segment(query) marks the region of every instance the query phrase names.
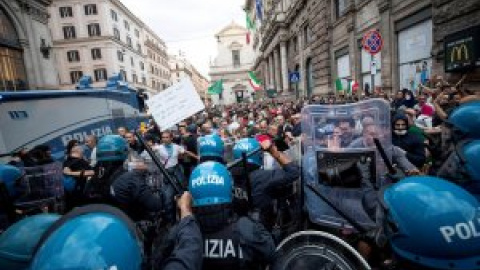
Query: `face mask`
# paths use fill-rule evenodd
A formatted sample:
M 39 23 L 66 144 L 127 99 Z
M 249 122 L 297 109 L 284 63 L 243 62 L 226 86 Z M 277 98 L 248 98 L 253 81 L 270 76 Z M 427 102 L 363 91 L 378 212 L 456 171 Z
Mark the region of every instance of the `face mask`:
M 407 130 L 394 130 L 394 133 L 399 136 L 403 136 L 407 134 Z
M 410 95 L 406 95 L 405 98 L 406 100 L 410 100 L 411 98 L 411 96 Z

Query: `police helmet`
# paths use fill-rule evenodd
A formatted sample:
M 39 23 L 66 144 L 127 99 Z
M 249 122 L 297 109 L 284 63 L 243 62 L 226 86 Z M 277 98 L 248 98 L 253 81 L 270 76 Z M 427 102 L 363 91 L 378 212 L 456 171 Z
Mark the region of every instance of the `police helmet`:
M 456 151 L 460 159 L 460 162 L 465 172 L 467 177 L 471 180 L 480 181 L 480 140 L 475 140 L 473 141 L 465 141 L 464 143 L 460 143 L 457 147 Z
M 235 145 L 233 149 L 233 155 L 234 159 L 238 159 L 242 158 L 242 153 L 247 153 L 247 154 L 256 150 L 260 148 L 261 147 L 259 142 L 255 139 L 251 138 L 245 138 L 240 140 L 239 140 Z M 247 158 L 247 162 L 253 164 L 260 166 L 264 165 L 263 164 L 263 154 L 261 151 L 255 154 L 254 154 Z
M 393 250 L 400 257 L 425 267 L 436 269 L 476 269 L 480 260 L 480 204 L 472 195 L 460 187 L 452 183 L 436 177 L 426 176 L 416 176 L 406 178 L 383 191 L 382 198 L 387 214 L 387 229 Z
M 222 204 L 227 204 L 232 202 L 232 178 L 226 167 L 222 164 L 212 161 L 207 161 L 197 166 L 192 173 L 189 180 L 189 189 L 192 195 L 194 206 L 197 207 L 208 206 Z
M 55 222 L 45 233 L 36 247 L 30 270 L 48 270 L 85 269 L 141 269 L 143 260 L 142 246 L 137 236 L 134 224 L 124 213 L 117 209 L 106 205 L 89 205 L 84 207 L 76 208 Z
M 16 196 L 16 192 L 15 185 L 16 183 L 23 175 L 22 171 L 18 168 L 14 166 L 8 165 L 1 165 L 0 163 L 0 183 L 4 183 L 9 195 L 13 197 Z
M 127 159 L 128 153 L 128 149 L 127 142 L 121 136 L 117 135 L 106 135 L 99 140 L 97 147 L 97 151 L 96 153 L 98 161 L 122 161 Z
M 218 135 L 214 134 L 213 135 L 209 135 L 203 136 L 198 139 L 198 148 L 199 154 L 201 158 L 206 157 L 214 157 L 223 158 L 224 154 L 224 144 L 222 140 Z
M 35 247 L 46 230 L 56 221 L 61 217 L 59 215 L 51 214 L 42 214 L 34 216 L 28 217 L 14 224 L 0 235 L 0 269 L 28 269 Z
M 472 101 L 464 104 L 455 109 L 449 116 L 448 121 L 453 127 L 455 131 L 460 132 L 462 136 L 468 138 L 473 139 L 480 138 L 480 129 L 478 128 L 480 125 L 480 101 Z

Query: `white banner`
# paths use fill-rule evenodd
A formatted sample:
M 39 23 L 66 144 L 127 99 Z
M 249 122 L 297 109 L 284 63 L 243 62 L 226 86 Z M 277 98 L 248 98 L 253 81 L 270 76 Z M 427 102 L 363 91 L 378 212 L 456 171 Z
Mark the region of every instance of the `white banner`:
M 205 106 L 189 78 L 183 78 L 180 82 L 153 96 L 146 102 L 149 108 L 149 110 L 158 126 L 162 131 L 170 128 L 187 118 L 205 109 Z

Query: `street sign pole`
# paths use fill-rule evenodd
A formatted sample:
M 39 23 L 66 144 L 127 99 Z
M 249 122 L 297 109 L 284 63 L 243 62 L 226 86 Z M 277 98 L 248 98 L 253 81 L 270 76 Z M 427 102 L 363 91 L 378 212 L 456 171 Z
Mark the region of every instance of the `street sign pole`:
M 377 69 L 376 68 L 376 64 L 374 68 L 373 66 L 374 60 L 374 56 L 375 55 L 371 54 L 371 69 L 370 67 L 371 73 L 371 93 L 374 93 L 375 86 L 374 82 L 375 78 L 375 73 L 374 75 L 373 68 Z

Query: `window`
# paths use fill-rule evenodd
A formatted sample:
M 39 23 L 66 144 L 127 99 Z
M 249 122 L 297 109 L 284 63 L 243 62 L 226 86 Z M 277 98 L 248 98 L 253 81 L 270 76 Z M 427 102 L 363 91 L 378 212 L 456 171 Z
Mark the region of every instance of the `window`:
M 125 19 L 124 24 L 126 30 L 130 30 L 130 26 L 128 22 L 127 22 Z
M 154 73 L 154 69 L 153 65 L 150 65 L 150 73 L 153 74 Z
M 101 35 L 100 26 L 98 23 L 92 23 L 94 24 L 89 24 L 88 27 L 88 33 L 90 37 L 96 36 L 100 36 Z
M 346 7 L 346 1 L 348 0 L 336 0 L 334 1 L 335 5 L 335 13 L 336 17 L 335 18 L 337 19 L 344 15 L 344 14 Z
M 67 57 L 69 62 L 78 62 L 80 61 L 79 52 L 78 50 L 71 50 L 73 51 L 68 51 L 67 53 Z
M 292 48 L 293 46 L 292 50 L 296 53 L 298 52 L 298 39 L 296 35 L 292 40 Z
M 303 30 L 304 42 L 304 46 L 305 48 L 308 47 L 308 46 L 312 39 L 310 27 L 307 25 L 305 26 L 304 26 Z
M 72 7 L 60 7 L 59 10 L 61 18 L 72 17 L 73 17 L 73 11 Z
M 101 53 L 101 49 L 99 48 L 93 48 L 91 51 L 93 61 L 94 60 L 101 59 L 102 57 Z
M 125 81 L 127 81 L 128 76 L 127 78 L 127 72 L 125 70 L 121 70 L 120 73 L 122 75 L 122 79 Z
M 156 84 L 155 80 L 152 80 L 152 88 L 156 89 L 154 88 L 156 88 Z
M 347 50 L 347 54 L 341 55 L 336 56 L 337 72 L 337 78 L 339 78 L 341 82 L 343 90 L 344 89 L 348 89 L 348 84 L 351 76 L 350 65 L 350 57 Z
M 142 79 L 142 84 L 145 85 L 146 85 L 146 77 L 143 76 Z
M 95 69 L 94 71 L 95 81 L 106 81 L 107 79 L 107 70 L 104 68 L 100 68 L 102 69 Z
M 111 17 L 114 21 L 118 21 L 118 17 L 116 12 L 113 10 L 111 10 Z
M 232 58 L 233 66 L 235 67 L 239 67 L 240 65 L 240 51 L 238 50 L 232 50 Z
M 118 40 L 120 40 L 120 33 L 118 29 L 116 28 L 113 29 L 114 34 L 114 38 Z
M 132 79 L 134 83 L 138 83 L 138 78 L 136 74 L 132 74 Z
M 85 15 L 94 15 L 98 14 L 97 12 L 97 8 L 96 4 L 89 4 L 84 6 L 85 11 Z
M 142 48 L 140 44 L 138 42 L 137 45 L 137 50 L 140 54 L 142 52 Z
M 132 47 L 132 39 L 128 36 L 127 35 L 126 42 L 127 40 L 127 45 L 130 47 Z
M 144 64 L 144 63 L 140 61 L 140 63 L 139 64 L 142 71 L 145 69 Z
M 140 35 L 140 33 L 138 29 L 135 29 L 134 32 L 136 37 L 138 38 Z
M 76 38 L 75 27 L 73 26 L 64 26 L 63 28 L 64 38 L 67 39 L 74 39 Z
M 70 72 L 71 82 L 72 84 L 76 84 L 83 75 L 83 72 L 81 71 L 72 71 Z
M 124 61 L 124 57 L 123 59 L 124 55 L 123 52 L 119 51 L 117 51 L 117 56 L 119 61 L 122 62 Z
M 134 64 L 134 60 L 132 56 L 131 58 L 131 65 L 133 68 Z

